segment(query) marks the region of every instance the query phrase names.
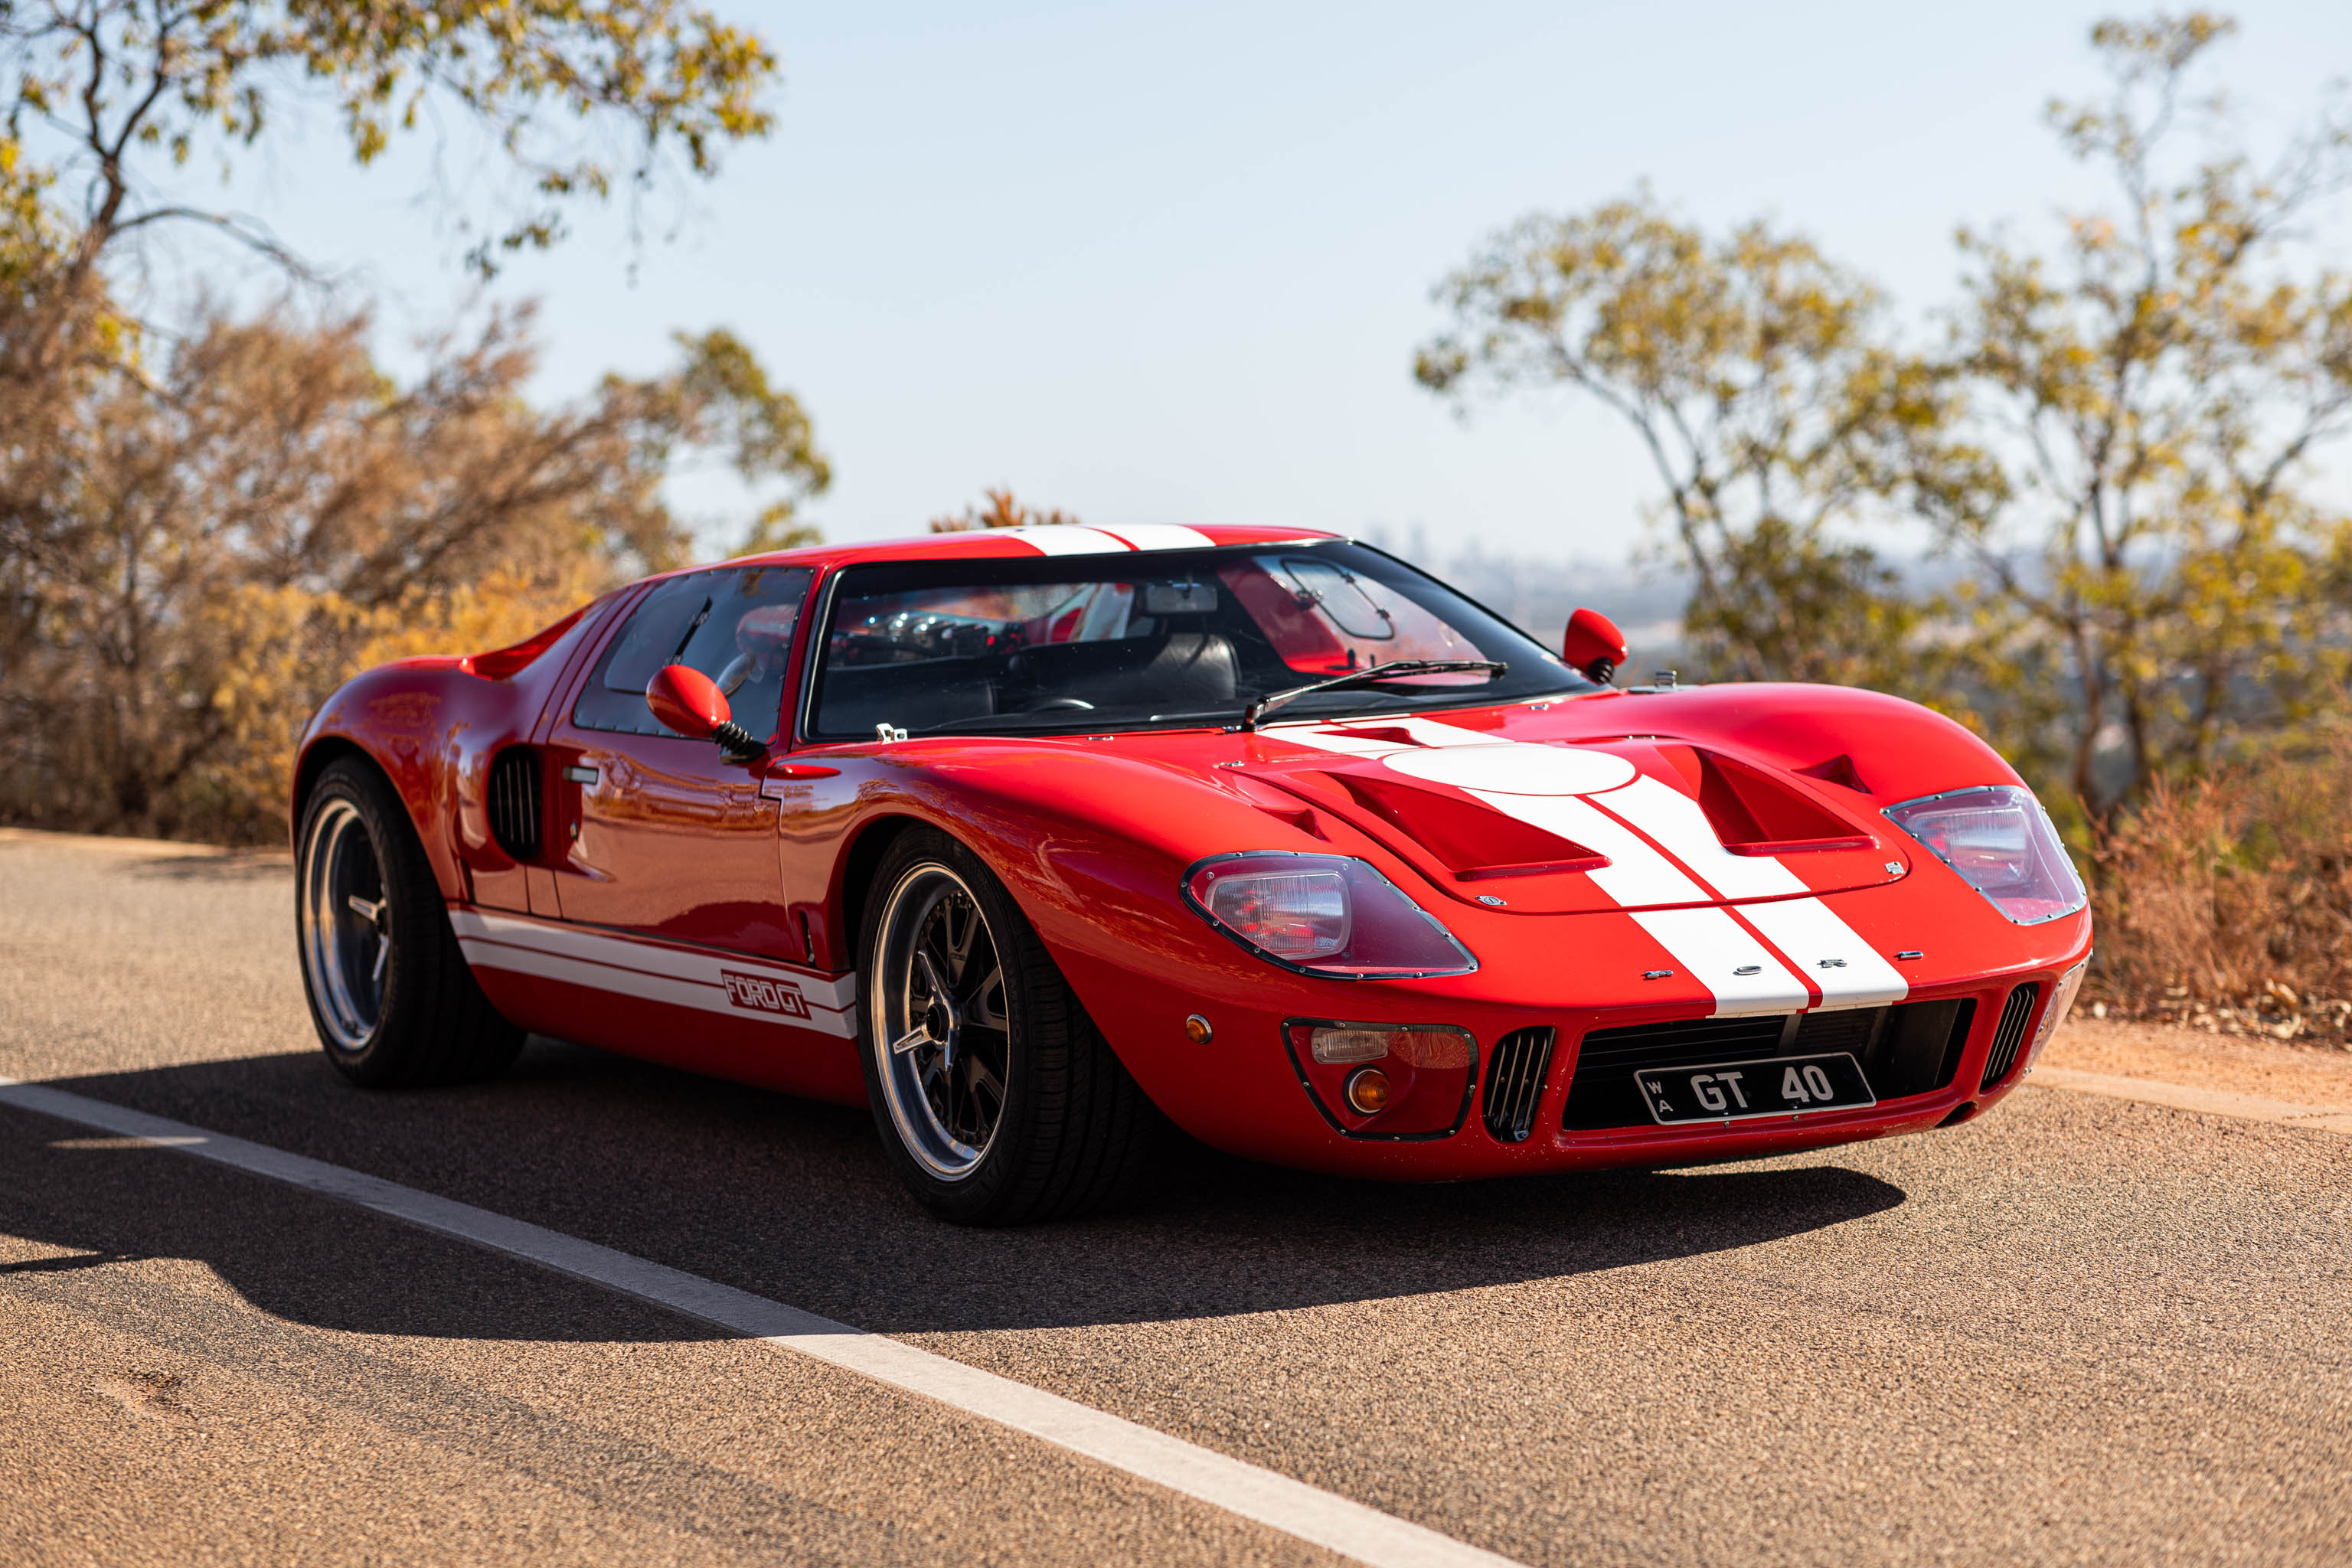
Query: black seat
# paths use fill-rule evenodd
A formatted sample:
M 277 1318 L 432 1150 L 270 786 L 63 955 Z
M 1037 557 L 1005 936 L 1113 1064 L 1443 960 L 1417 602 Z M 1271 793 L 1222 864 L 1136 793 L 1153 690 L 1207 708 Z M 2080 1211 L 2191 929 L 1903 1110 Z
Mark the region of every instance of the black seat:
M 1178 710 L 1231 704 L 1236 692 L 1236 659 L 1233 644 L 1222 635 L 1199 633 L 1171 633 L 1139 667 L 1077 673 L 1055 692 L 1108 707 Z

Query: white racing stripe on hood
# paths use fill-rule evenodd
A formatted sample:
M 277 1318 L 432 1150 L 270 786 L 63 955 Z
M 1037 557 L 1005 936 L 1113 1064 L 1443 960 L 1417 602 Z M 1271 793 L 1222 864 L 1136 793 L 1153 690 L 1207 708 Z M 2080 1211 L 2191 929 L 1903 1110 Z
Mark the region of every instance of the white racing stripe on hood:
M 1714 901 L 1712 895 L 1650 844 L 1584 799 L 1494 794 L 1473 789 L 1465 792 L 1497 811 L 1595 850 L 1610 858 L 1610 866 L 1588 873 L 1596 886 L 1621 905 L 1632 907 L 1659 904 L 1703 904 Z
M 1417 716 L 1388 717 L 1374 716 L 1339 723 L 1320 720 L 1308 724 L 1270 727 L 1261 732 L 1269 738 L 1356 757 L 1374 758 L 1425 747 L 1505 746 L 1522 744 L 1481 732 Z M 1369 735 L 1345 733 L 1346 730 L 1374 730 L 1402 731 L 1412 738 L 1412 744 Z
M 1727 911 L 1719 908 L 1633 911 L 1630 917 L 1671 953 L 1714 994 L 1716 1016 L 1783 1015 L 1807 1008 L 1811 999 L 1805 984 Z
M 1810 888 L 1776 858 L 1734 856 L 1725 849 L 1697 801 L 1644 774 L 1624 787 L 1601 795 L 1596 803 L 1642 830 L 1729 901 L 1809 894 Z
M 1591 794 L 1532 795 L 1478 786 L 1477 751 L 1465 750 L 1441 763 L 1395 768 L 1401 773 L 1452 784 L 1492 809 L 1585 846 L 1611 858 L 1611 866 L 1588 874 L 1601 891 L 1634 910 L 1631 917 L 1711 992 L 1719 1016 L 1783 1013 L 1807 1008 L 1818 991 L 1822 1010 L 1898 1002 L 1908 994 L 1904 977 L 1777 858 L 1730 855 L 1696 800 L 1647 775 Z M 1279 729 L 1269 733 L 1302 745 L 1370 760 L 1413 752 L 1391 741 L 1337 732 L 1342 729 L 1402 729 L 1426 746 L 1487 749 L 1496 753 L 1496 779 L 1521 788 L 1549 773 L 1566 779 L 1575 773 L 1502 762 L 1504 752 L 1580 750 L 1516 742 L 1427 719 L 1370 717 L 1338 725 Z M 1721 908 L 1639 910 L 1643 904 L 1712 904 L 1718 897 L 1738 906 L 1738 919 Z M 1757 932 L 1789 955 L 1786 962 L 1758 939 Z M 1594 769 L 1596 780 L 1614 776 L 1609 770 Z
M 1907 994 L 1907 980 L 1818 898 L 1802 898 L 1739 906 L 1739 914 L 1785 953 L 1802 975 L 1822 993 L 1822 1010 L 1870 1006 L 1902 1001 Z

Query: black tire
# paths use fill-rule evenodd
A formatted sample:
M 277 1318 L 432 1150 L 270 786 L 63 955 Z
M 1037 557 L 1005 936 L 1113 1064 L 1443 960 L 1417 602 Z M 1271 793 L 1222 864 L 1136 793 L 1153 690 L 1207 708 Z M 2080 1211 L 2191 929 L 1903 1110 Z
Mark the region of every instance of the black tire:
M 404 1088 L 452 1084 L 496 1076 L 512 1064 L 526 1037 L 496 1011 L 475 980 L 456 939 L 440 889 L 404 806 L 380 771 L 361 758 L 347 756 L 328 764 L 306 800 L 297 845 L 297 954 L 313 1021 L 331 1063 L 352 1082 L 370 1088 Z
M 908 830 L 888 847 L 874 876 L 861 924 L 861 1058 L 877 1127 L 894 1167 L 918 1199 L 941 1218 L 974 1226 L 1014 1225 L 1102 1210 L 1130 1198 L 1148 1171 L 1162 1135 L 1163 1119 L 1106 1043 L 1009 893 L 974 853 L 942 832 L 921 828 Z M 940 889 L 940 931 L 951 931 L 961 889 L 979 911 L 1003 974 L 1000 1003 L 968 995 L 973 1019 L 1003 1018 L 1002 1029 L 983 1021 L 940 1031 L 985 1043 L 966 1043 L 967 1090 L 1001 1065 L 1002 1089 L 992 1132 L 963 1170 L 945 1171 L 939 1139 L 971 1155 L 938 1112 L 937 1087 L 956 1080 L 932 1036 L 894 1053 L 885 1021 L 913 1007 L 923 989 L 893 957 L 904 934 L 895 925 L 919 918 L 910 902 Z M 964 1108 L 974 1127 L 989 1097 L 981 1089 Z

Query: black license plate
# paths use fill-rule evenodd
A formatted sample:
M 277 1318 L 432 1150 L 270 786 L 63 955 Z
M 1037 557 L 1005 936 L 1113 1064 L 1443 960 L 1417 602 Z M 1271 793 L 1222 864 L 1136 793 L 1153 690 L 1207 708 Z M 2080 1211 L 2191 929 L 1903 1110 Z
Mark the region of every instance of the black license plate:
M 1820 1110 L 1867 1108 L 1877 1102 L 1854 1057 L 1840 1053 L 1661 1069 L 1641 1069 L 1634 1076 L 1654 1121 L 1662 1124 L 1733 1121 L 1766 1117 L 1785 1117 Z

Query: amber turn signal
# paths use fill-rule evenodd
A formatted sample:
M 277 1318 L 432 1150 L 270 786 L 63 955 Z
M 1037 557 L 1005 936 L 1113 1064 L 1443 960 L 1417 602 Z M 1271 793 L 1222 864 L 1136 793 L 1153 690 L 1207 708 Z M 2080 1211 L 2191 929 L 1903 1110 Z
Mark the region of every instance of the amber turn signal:
M 1376 1114 L 1389 1104 L 1391 1095 L 1391 1084 L 1386 1074 L 1377 1068 L 1363 1068 L 1352 1074 L 1346 1081 L 1345 1097 L 1350 1107 L 1364 1115 Z
M 1194 1045 L 1208 1045 L 1213 1037 L 1213 1030 L 1208 1020 L 1201 1015 L 1195 1014 L 1188 1016 L 1184 1024 L 1184 1032 L 1188 1039 Z

